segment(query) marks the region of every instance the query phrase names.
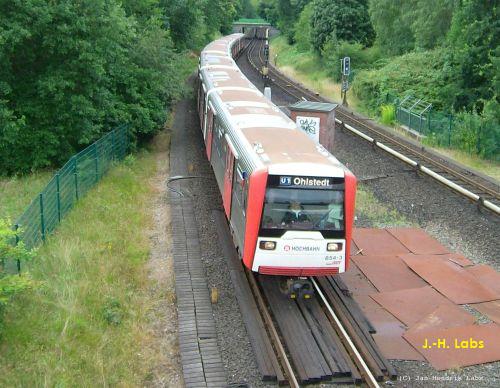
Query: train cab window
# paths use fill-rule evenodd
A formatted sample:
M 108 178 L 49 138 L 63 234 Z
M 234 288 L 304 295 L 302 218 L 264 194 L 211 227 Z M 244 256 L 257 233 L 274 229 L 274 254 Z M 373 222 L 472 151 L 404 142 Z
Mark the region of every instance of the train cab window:
M 304 189 L 276 188 L 267 188 L 261 227 L 265 229 L 304 230 L 343 231 L 344 227 L 344 216 L 343 212 L 344 204 L 344 194 L 343 190 Z

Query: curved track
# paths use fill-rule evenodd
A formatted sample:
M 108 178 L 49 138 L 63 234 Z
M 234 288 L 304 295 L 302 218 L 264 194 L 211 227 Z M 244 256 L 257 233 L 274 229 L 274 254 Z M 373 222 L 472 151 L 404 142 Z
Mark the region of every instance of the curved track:
M 336 122 L 356 135 L 372 143 L 374 147 L 377 147 L 408 164 L 417 171 L 425 174 L 464 196 L 477 203 L 479 208 L 485 208 L 500 216 L 500 188 L 498 184 L 484 177 L 467 170 L 450 160 L 446 160 L 433 152 L 426 149 L 421 145 L 402 138 L 388 131 L 381 126 L 368 119 L 358 115 L 344 107 L 339 105 L 336 111 Z M 325 98 L 290 79 L 269 64 L 269 81 L 289 95 L 299 100 L 305 99 L 320 102 L 333 102 Z M 263 55 L 264 40 L 252 40 L 246 49 L 247 60 L 257 72 L 262 73 L 261 69 L 265 62 Z

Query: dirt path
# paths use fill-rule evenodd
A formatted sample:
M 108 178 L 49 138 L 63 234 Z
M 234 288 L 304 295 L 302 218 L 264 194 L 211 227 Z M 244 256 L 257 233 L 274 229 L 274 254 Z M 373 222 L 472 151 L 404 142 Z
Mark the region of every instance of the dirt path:
M 151 202 L 152 227 L 150 232 L 151 256 L 148 265 L 148 270 L 150 282 L 150 292 L 154 299 L 159 301 L 152 308 L 150 312 L 150 326 L 153 342 L 147 345 L 156 348 L 157 358 L 152 360 L 150 380 L 147 382 L 147 386 L 156 387 L 178 387 L 183 385 L 177 336 L 177 316 L 175 298 L 173 260 L 171 252 L 171 234 L 170 213 L 167 198 L 167 192 L 166 181 L 169 175 L 169 156 L 170 134 L 165 130 L 155 137 L 151 150 L 156 154 L 157 173 L 151 183 L 155 190 L 155 195 Z

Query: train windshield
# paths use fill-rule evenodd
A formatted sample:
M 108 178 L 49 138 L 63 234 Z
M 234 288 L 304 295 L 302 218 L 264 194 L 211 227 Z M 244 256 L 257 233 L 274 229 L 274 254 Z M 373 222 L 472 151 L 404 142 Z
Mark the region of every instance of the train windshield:
M 306 189 L 278 188 L 267 188 L 261 227 L 265 229 L 306 230 L 319 230 L 344 231 L 344 190 Z

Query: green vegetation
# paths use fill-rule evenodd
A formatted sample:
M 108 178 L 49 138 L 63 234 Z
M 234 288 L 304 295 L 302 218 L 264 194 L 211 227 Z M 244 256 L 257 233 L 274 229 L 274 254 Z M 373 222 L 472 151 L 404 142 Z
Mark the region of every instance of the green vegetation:
M 218 34 L 230 32 L 232 22 L 242 6 L 242 0 L 106 0 L 59 0 L 53 1 L 30 0 L 11 2 L 2 2 L 0 6 L 0 132 L 0 176 L 26 173 L 43 168 L 60 166 L 70 156 L 121 123 L 131 123 L 135 141 L 145 141 L 157 132 L 165 120 L 170 104 L 182 93 L 183 68 L 187 50 L 198 49 Z
M 310 36 L 313 47 L 319 52 L 324 48 L 326 41 L 335 41 L 339 42 L 343 41 L 351 43 L 360 43 L 365 46 L 371 45 L 374 39 L 374 33 L 368 13 L 367 1 L 353 0 L 334 1 L 328 0 L 316 0 L 312 2 L 312 12 Z
M 149 238 L 148 231 L 151 221 L 151 198 L 155 191 L 151 181 L 157 170 L 157 151 L 165 152 L 168 145 L 168 135 L 160 134 L 165 138 L 161 150 L 142 151 L 111 169 L 107 176 L 79 202 L 60 227 L 37 252 L 37 258 L 29 264 L 31 277 L 37 286 L 16 296 L 16 302 L 5 308 L 5 323 L 0 350 L 0 386 L 146 386 L 162 353 L 151 332 L 148 311 L 167 297 L 163 287 L 150 287 L 155 280 L 149 279 L 146 264 L 149 257 Z
M 386 125 L 392 125 L 394 122 L 396 117 L 394 105 L 382 105 L 381 108 L 381 122 Z
M 22 241 L 18 244 L 14 245 L 16 234 L 11 228 L 10 222 L 0 219 L 0 271 L 3 272 L 3 267 L 9 265 L 9 262 L 18 262 L 26 263 L 34 257 L 33 252 L 26 250 Z M 0 340 L 2 339 L 3 329 L 4 312 L 12 298 L 30 288 L 33 284 L 29 275 L 22 274 L 21 276 L 10 274 L 3 274 L 0 272 Z
M 336 84 L 340 79 L 340 59 L 346 56 L 351 58 L 351 90 L 359 102 L 357 109 L 370 115 L 380 116 L 382 105 L 396 104 L 408 94 L 432 104 L 432 121 L 426 133 L 426 142 L 432 146 L 452 147 L 492 160 L 500 161 L 500 111 L 498 78 L 500 73 L 499 47 L 500 33 L 496 4 L 479 0 L 467 0 L 459 2 L 452 0 L 414 0 L 399 2 L 388 0 L 335 0 L 261 0 L 258 9 L 260 15 L 280 27 L 294 54 L 311 60 L 301 59 L 292 69 L 306 75 L 310 71 L 315 79 L 318 73 L 327 74 Z M 444 123 L 449 114 L 454 116 L 451 135 Z M 313 64 L 310 70 L 303 68 L 308 61 Z M 280 66 L 293 64 L 287 61 L 279 61 Z M 275 40 L 272 45 L 283 45 L 281 41 Z

